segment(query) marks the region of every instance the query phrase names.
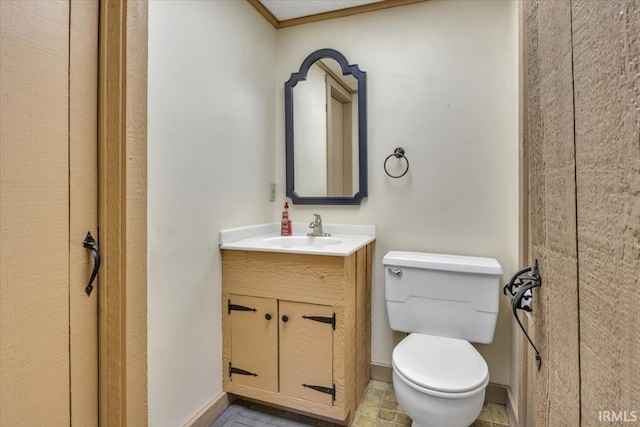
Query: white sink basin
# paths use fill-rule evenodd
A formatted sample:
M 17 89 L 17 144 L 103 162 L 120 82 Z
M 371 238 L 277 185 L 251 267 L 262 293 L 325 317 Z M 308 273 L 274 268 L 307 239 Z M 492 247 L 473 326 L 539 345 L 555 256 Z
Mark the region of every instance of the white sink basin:
M 326 246 L 335 245 L 342 243 L 342 240 L 327 236 L 284 236 L 282 237 L 265 238 L 264 243 L 266 244 L 286 248 L 318 248 Z

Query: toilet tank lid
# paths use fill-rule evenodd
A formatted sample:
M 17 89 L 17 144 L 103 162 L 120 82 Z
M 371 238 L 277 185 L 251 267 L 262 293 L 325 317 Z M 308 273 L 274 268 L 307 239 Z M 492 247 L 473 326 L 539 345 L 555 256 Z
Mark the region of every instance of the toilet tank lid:
M 383 257 L 383 265 L 403 267 L 410 267 L 437 270 L 461 272 L 492 275 L 502 275 L 502 269 L 498 261 L 492 258 L 487 258 L 452 255 L 414 252 L 396 251 L 390 251 Z

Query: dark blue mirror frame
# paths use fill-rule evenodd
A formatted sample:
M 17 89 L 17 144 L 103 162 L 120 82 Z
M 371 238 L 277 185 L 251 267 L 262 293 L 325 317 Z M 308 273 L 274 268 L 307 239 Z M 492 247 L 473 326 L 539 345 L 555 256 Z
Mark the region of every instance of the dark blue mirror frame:
M 364 198 L 368 196 L 367 165 L 367 149 L 366 72 L 359 69 L 357 64 L 349 65 L 347 59 L 338 51 L 326 48 L 318 50 L 312 53 L 304 60 L 297 73 L 292 73 L 291 78 L 284 84 L 285 90 L 286 160 L 286 194 L 294 204 L 311 205 L 359 205 Z M 311 66 L 318 60 L 324 58 L 332 58 L 340 64 L 344 75 L 353 75 L 358 81 L 358 140 L 359 187 L 358 192 L 352 197 L 307 197 L 301 196 L 295 191 L 294 168 L 294 124 L 293 101 L 293 89 L 298 82 L 306 80 L 307 74 Z

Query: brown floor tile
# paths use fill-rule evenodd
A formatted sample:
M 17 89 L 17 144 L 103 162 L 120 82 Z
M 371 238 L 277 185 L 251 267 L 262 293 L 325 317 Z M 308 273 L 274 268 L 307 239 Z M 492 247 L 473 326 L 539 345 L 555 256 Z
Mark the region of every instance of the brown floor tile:
M 359 413 L 373 418 L 378 418 L 378 416 L 380 409 L 379 407 L 371 406 L 361 406 L 358 410 Z
M 395 392 L 392 390 L 386 390 L 384 393 L 384 399 L 386 400 L 390 400 L 397 401 L 397 398 Z
M 378 419 L 379 419 L 387 421 L 394 421 L 396 416 L 397 412 L 387 409 L 381 409 L 379 410 Z
M 491 421 L 495 424 L 509 426 L 510 424 L 509 418 L 505 406 L 493 403 L 488 403 L 487 405 L 489 409 L 491 416 Z
M 380 397 L 372 396 L 365 395 L 364 400 L 363 398 L 362 406 L 379 407 L 381 406 L 381 402 L 382 400 Z
M 382 397 L 387 393 L 390 393 L 387 390 L 378 388 L 368 388 L 365 395 L 367 396 Z
M 374 380 L 370 380 L 369 384 L 368 385 L 369 388 L 375 388 L 379 389 L 386 390 L 389 384 L 381 381 Z
M 375 426 L 376 422 L 376 419 L 365 415 L 357 415 L 353 423 L 352 422 L 352 427 L 377 427 Z
M 396 411 L 398 406 L 397 401 L 393 400 L 383 400 L 381 403 L 380 407 L 385 409 L 392 410 Z
M 482 410 L 477 419 L 479 420 L 492 422 L 491 411 L 489 408 L 487 403 L 484 403 Z
M 406 426 L 410 426 L 412 422 L 411 418 L 405 414 L 401 413 L 397 413 L 395 421 L 396 421 L 396 423 Z

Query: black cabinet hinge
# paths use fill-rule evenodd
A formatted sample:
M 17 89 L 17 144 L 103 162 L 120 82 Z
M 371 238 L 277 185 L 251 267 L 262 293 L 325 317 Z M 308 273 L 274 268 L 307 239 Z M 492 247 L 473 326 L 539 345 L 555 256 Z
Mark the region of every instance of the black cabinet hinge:
M 310 388 L 319 392 L 331 395 L 332 397 L 332 402 L 335 402 L 336 392 L 335 383 L 331 388 L 322 386 L 314 385 L 302 384 L 302 386 L 306 388 Z
M 232 310 L 239 311 L 251 311 L 255 312 L 258 311 L 254 308 L 252 308 L 244 306 L 232 304 L 230 300 L 228 300 L 228 314 L 230 314 Z
M 229 363 L 229 374 L 230 378 L 233 374 L 245 375 L 257 377 L 258 375 L 259 374 L 254 373 L 238 368 L 233 367 L 231 363 Z
M 332 317 L 310 316 L 303 315 L 302 318 L 305 319 L 311 320 L 323 323 L 331 324 L 333 329 L 335 330 L 336 326 L 336 316 L 334 312 L 332 316 Z

